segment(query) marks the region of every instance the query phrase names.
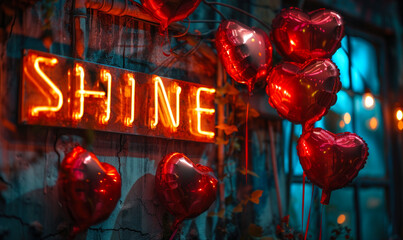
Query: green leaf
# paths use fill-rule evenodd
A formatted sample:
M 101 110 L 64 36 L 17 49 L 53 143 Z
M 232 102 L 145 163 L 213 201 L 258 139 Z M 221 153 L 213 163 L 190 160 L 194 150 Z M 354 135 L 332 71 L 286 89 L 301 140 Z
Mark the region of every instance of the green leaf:
M 232 134 L 233 132 L 237 132 L 238 130 L 238 128 L 234 125 L 220 124 L 216 126 L 217 129 L 224 130 L 225 134 L 228 135 Z
M 208 216 L 207 214 L 208 217 L 212 217 L 216 216 L 216 213 L 214 212 L 208 212 Z
M 259 204 L 259 200 L 262 195 L 263 191 L 261 190 L 256 190 L 253 192 L 252 193 L 250 197 L 250 201 L 256 204 Z
M 250 236 L 255 237 L 261 237 L 263 232 L 263 231 L 262 227 L 259 226 L 254 224 L 250 224 L 248 228 L 248 232 Z
M 221 209 L 220 209 L 219 213 L 218 211 L 216 215 L 220 218 L 224 218 L 225 213 L 225 209 L 223 208 Z
M 250 108 L 249 111 L 249 118 L 256 118 L 260 116 L 259 112 L 255 109 L 254 108 Z
M 236 108 L 239 108 L 241 110 L 246 110 L 246 104 L 239 96 L 236 100 L 235 104 Z
M 256 173 L 250 170 L 249 171 L 248 169 L 247 174 L 255 177 L 260 178 Z M 238 169 L 238 173 L 239 172 L 244 175 L 246 175 L 246 169 L 244 168 L 240 169 Z
M 243 207 L 242 202 L 238 204 L 232 211 L 234 213 L 239 213 L 243 211 Z
M 224 105 L 222 104 L 227 104 L 229 102 L 228 98 L 224 97 L 217 96 L 214 100 L 215 103 L 219 105 L 221 104 Z
M 207 216 L 209 217 L 213 217 L 216 216 L 220 218 L 224 218 L 225 210 L 223 207 L 221 210 L 220 208 L 220 211 L 216 213 L 214 212 L 209 212 Z
M 238 95 L 239 93 L 239 91 L 233 86 L 227 82 L 223 87 L 217 89 L 217 91 L 218 95 L 222 95 L 221 96 L 225 94 L 232 95 Z
M 224 144 L 224 145 L 228 144 L 229 140 L 228 139 L 226 140 L 223 138 L 217 137 L 216 140 L 215 144 Z

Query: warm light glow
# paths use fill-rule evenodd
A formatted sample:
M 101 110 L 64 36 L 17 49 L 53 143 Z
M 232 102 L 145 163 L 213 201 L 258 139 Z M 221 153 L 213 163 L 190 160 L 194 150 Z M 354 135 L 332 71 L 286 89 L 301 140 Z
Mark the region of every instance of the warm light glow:
M 399 108 L 396 112 L 396 118 L 399 122 L 400 121 L 403 119 L 403 111 L 400 109 Z
M 367 109 L 373 109 L 375 104 L 375 100 L 372 94 L 371 93 L 367 93 L 363 95 L 363 96 L 364 107 Z
M 165 113 L 169 112 L 168 113 L 173 127 L 175 127 L 175 128 L 179 126 L 180 114 L 180 99 L 181 87 L 177 86 L 176 91 L 176 121 L 173 115 L 171 107 L 162 81 L 160 77 L 156 76 L 153 77 L 154 85 L 154 92 L 155 112 L 155 116 L 154 121 L 152 121 L 151 125 L 154 129 L 157 126 L 158 122 L 158 109 L 159 111 L 158 104 L 158 96 L 161 94 L 163 97 L 164 101 L 163 108 Z
M 345 126 L 345 122 L 342 120 L 340 120 L 339 124 L 340 128 L 344 128 Z
M 214 100 L 216 89 L 213 87 L 191 82 L 165 78 L 157 76 L 80 60 L 32 50 L 26 50 L 22 56 L 21 77 L 20 85 L 18 119 L 21 124 L 72 128 L 81 129 L 88 129 L 126 134 L 214 143 L 215 139 L 215 107 Z M 254 41 L 256 45 L 261 41 L 252 36 L 247 42 Z M 99 170 L 95 174 L 103 171 Z
M 378 121 L 376 117 L 372 117 L 369 121 L 369 126 L 371 130 L 373 130 L 377 129 L 378 125 Z
M 399 121 L 397 126 L 398 128 L 398 130 L 402 131 L 403 129 L 403 121 Z
M 294 46 L 296 46 L 296 44 L 291 38 L 290 40 L 290 44 Z
M 78 120 L 82 118 L 84 113 L 84 98 L 89 96 L 91 95 L 95 97 L 104 97 L 106 93 L 102 91 L 98 91 L 84 90 L 84 86 L 85 74 L 83 67 L 79 64 L 76 64 L 75 68 L 76 76 L 79 76 L 80 80 L 80 89 L 76 91 L 76 96 L 80 96 L 80 108 L 79 112 L 74 114 L 73 116 L 75 120 Z M 110 91 L 110 86 L 108 86 L 108 91 Z
M 215 110 L 211 108 L 201 108 L 200 105 L 200 94 L 202 91 L 205 92 L 212 94 L 214 94 L 216 89 L 210 88 L 201 87 L 197 89 L 196 98 L 197 102 L 196 105 L 197 105 L 195 111 L 196 109 L 197 115 L 197 128 L 198 132 L 202 135 L 205 135 L 211 138 L 212 138 L 216 135 L 215 134 L 214 132 L 207 131 L 203 131 L 201 128 L 201 113 L 210 114 L 214 114 L 215 112 Z
M 344 114 L 343 119 L 345 123 L 345 124 L 349 124 L 351 121 L 351 116 L 348 112 Z
M 346 218 L 347 217 L 343 214 L 340 214 L 337 218 L 337 223 L 339 224 L 343 224 L 345 222 Z
M 128 85 L 131 86 L 131 107 L 130 118 L 126 118 L 125 121 L 125 125 L 128 126 L 132 126 L 132 125 L 134 121 L 134 117 L 135 99 L 135 80 L 133 74 L 127 74 L 128 81 Z
M 101 121 L 102 124 L 106 124 L 109 121 L 110 117 L 111 96 L 111 87 L 112 77 L 109 71 L 104 69 L 102 69 L 101 72 L 101 79 L 105 81 L 107 81 L 107 100 L 105 101 L 106 107 L 105 115 L 102 116 Z
M 57 106 L 39 106 L 32 108 L 32 112 L 30 113 L 34 116 L 37 116 L 39 112 L 56 112 L 60 110 L 63 104 L 63 96 L 60 90 L 52 81 L 41 69 L 38 63 L 42 63 L 48 66 L 53 67 L 59 62 L 56 58 L 36 57 L 34 61 L 34 67 L 36 71 L 43 80 L 51 87 L 52 91 L 51 90 L 52 95 L 58 98 L 58 102 Z

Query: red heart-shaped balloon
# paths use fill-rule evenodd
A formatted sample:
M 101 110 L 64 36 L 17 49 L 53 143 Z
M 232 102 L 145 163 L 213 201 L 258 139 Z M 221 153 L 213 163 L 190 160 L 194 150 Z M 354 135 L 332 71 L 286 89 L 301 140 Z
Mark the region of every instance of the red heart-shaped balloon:
M 304 172 L 310 181 L 322 189 L 322 196 L 321 203 L 327 205 L 329 202 L 331 191 L 345 186 L 355 178 L 360 170 L 364 167 L 368 154 L 368 148 L 366 142 L 356 134 L 347 132 L 343 133 L 335 134 L 320 128 L 315 128 L 310 131 L 304 132 L 299 138 L 297 146 L 298 155 Z
M 217 52 L 228 74 L 237 82 L 248 85 L 249 92 L 253 89 L 255 82 L 260 79 L 264 79 L 267 75 L 272 62 L 272 47 L 269 38 L 263 30 L 256 28 L 251 28 L 234 20 L 225 20 L 221 22 L 216 34 L 216 46 Z
M 180 21 L 188 17 L 192 13 L 193 13 L 198 6 L 202 0 L 141 0 L 142 6 L 153 16 L 160 21 L 161 27 L 162 32 L 167 28 L 169 24 L 176 21 Z
M 297 8 L 289 8 L 281 11 L 272 22 L 271 38 L 277 50 L 281 55 L 289 60 L 300 62 L 315 58 L 329 58 L 340 46 L 340 42 L 344 35 L 344 24 L 340 15 L 333 11 L 325 9 L 320 9 L 313 11 L 308 14 Z
M 75 223 L 72 233 L 73 235 L 88 228 L 90 226 L 107 219 L 114 209 L 121 195 L 121 177 L 114 167 L 106 163 L 100 163 L 95 155 L 78 146 L 74 148 L 71 152 L 67 154 L 61 164 L 57 183 L 61 199 Z
M 330 59 L 316 59 L 307 61 L 303 64 L 288 62 L 281 63 L 272 69 L 267 79 L 267 83 L 266 91 L 269 96 L 269 103 L 276 109 L 280 116 L 294 123 L 300 124 L 304 124 L 304 128 L 308 129 L 317 121 L 321 119 L 327 112 L 330 107 L 335 104 L 337 97 L 337 93 L 341 88 L 341 84 L 339 76 L 339 71 L 336 65 Z
M 218 181 L 212 174 L 212 169 L 208 167 L 199 164 L 195 164 L 183 154 L 179 153 L 172 153 L 164 157 L 164 158 L 159 164 L 156 174 L 155 183 L 157 194 L 165 208 L 176 217 L 175 226 L 187 218 L 192 218 L 197 216 L 207 210 L 216 199 L 216 194 Z

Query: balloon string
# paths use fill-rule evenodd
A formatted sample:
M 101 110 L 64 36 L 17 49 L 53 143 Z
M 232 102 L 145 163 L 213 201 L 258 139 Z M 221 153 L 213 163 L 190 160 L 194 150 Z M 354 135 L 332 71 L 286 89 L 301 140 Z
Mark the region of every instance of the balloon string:
M 304 205 L 305 189 L 305 180 L 306 176 L 304 171 L 303 174 L 303 178 L 302 182 L 303 180 L 302 184 L 303 182 L 302 191 L 302 232 L 304 228 L 303 223 L 304 225 Z
M 248 96 L 246 112 L 245 135 L 245 170 L 246 182 L 247 184 L 248 172 L 248 155 L 249 157 L 248 148 L 248 123 L 249 107 L 250 105 L 249 100 L 249 96 Z
M 221 6 L 226 7 L 239 12 L 253 19 L 262 25 L 270 31 L 272 30 L 270 26 L 269 25 L 265 23 L 257 17 L 253 15 L 246 11 L 236 7 L 229 4 L 218 2 L 211 2 L 204 0 L 203 1 L 204 3 L 208 5 L 212 8 L 215 7 L 211 5 L 217 5 Z M 219 13 L 224 19 L 227 19 L 223 15 Z
M 319 240 L 323 239 L 322 238 L 322 222 L 324 207 L 324 205 L 321 206 L 320 221 L 320 227 Z
M 172 234 L 169 240 L 173 240 L 176 235 L 177 232 L 179 228 L 178 225 L 175 230 Z
M 188 22 L 188 25 L 185 31 L 186 32 L 180 33 L 177 35 L 173 35 L 174 38 L 179 38 L 184 36 L 188 33 L 190 26 L 190 22 L 189 18 L 187 18 Z
M 282 213 L 282 206 L 280 190 L 279 179 L 278 172 L 276 155 L 275 142 L 273 127 L 271 122 L 269 120 L 269 134 L 270 140 L 271 156 L 274 179 L 275 183 L 277 200 L 278 204 L 280 218 L 282 218 L 283 214 Z
M 311 209 L 313 201 L 314 187 L 313 183 L 312 185 L 312 190 L 311 201 L 308 215 L 307 224 L 305 234 L 304 240 L 308 239 L 307 238 L 308 233 L 309 229 L 310 217 Z
M 170 40 L 168 32 L 168 28 L 165 29 L 164 37 L 164 41 L 162 41 L 161 46 L 163 55 L 167 57 L 168 57 L 172 54 L 170 53 L 172 52 L 166 53 L 164 50 L 164 43 L 166 43 L 167 41 L 168 45 L 168 46 L 170 50 L 171 51 L 170 42 Z
M 213 6 L 214 5 L 209 2 L 205 0 L 202 0 L 204 4 L 208 5 L 208 6 L 221 16 L 221 18 L 225 19 L 225 20 L 227 19 L 223 13 Z

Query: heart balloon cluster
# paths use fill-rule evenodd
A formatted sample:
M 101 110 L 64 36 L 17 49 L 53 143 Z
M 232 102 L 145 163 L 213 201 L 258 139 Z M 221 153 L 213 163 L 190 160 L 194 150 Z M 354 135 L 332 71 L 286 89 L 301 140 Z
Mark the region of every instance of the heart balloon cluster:
M 280 14 L 276 16 L 272 23 L 271 39 L 276 47 L 277 51 L 285 58 L 286 62 L 281 63 L 272 69 L 268 78 L 266 91 L 269 96 L 269 102 L 278 112 L 280 116 L 296 124 L 303 124 L 306 129 L 311 128 L 314 123 L 322 118 L 327 112 L 331 106 L 335 104 L 337 98 L 336 94 L 341 88 L 340 75 L 336 65 L 329 58 L 340 46 L 340 42 L 344 34 L 344 26 L 341 16 L 336 12 L 324 9 L 317 10 L 307 14 L 297 8 L 282 9 Z
M 182 153 L 172 153 L 164 157 L 165 158 L 159 163 L 155 178 L 155 186 L 157 194 L 161 202 L 170 213 L 176 217 L 174 227 L 177 228 L 178 224 L 185 219 L 195 217 L 207 210 L 216 199 L 216 194 L 218 181 L 211 172 L 213 172 L 211 168 L 199 164 L 195 164 Z
M 61 164 L 57 184 L 62 204 L 66 207 L 74 222 L 74 226 L 72 231 L 72 235 L 76 235 L 77 233 L 85 230 L 92 225 L 96 224 L 108 218 L 114 209 L 121 195 L 121 177 L 115 168 L 109 164 L 100 162 L 95 155 L 79 146 L 77 146 L 71 152 L 66 155 Z
M 336 65 L 329 59 L 340 46 L 340 42 L 344 35 L 344 26 L 341 16 L 334 11 L 322 9 L 311 12 L 307 14 L 296 8 L 289 8 L 281 11 L 272 22 L 272 31 L 270 37 L 280 55 L 284 57 L 285 61 L 272 68 L 267 78 L 267 84 L 266 91 L 269 96 L 269 104 L 276 109 L 280 116 L 294 123 L 303 125 L 303 132 L 298 141 L 297 150 L 304 173 L 312 183 L 322 188 L 322 204 L 329 204 L 331 191 L 343 187 L 353 180 L 364 166 L 368 155 L 368 147 L 364 140 L 354 133 L 345 133 L 335 134 L 319 128 L 313 128 L 315 122 L 321 119 L 336 102 L 337 98 L 337 92 L 341 90 L 340 74 Z

